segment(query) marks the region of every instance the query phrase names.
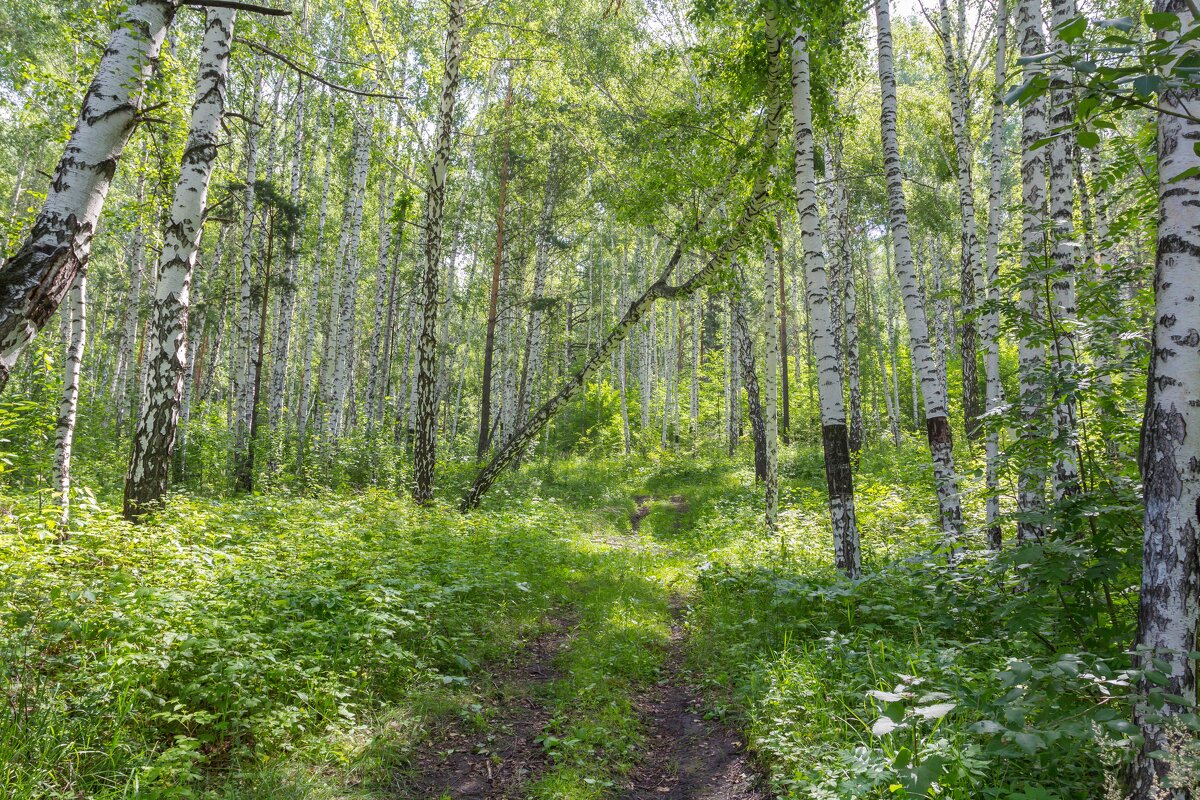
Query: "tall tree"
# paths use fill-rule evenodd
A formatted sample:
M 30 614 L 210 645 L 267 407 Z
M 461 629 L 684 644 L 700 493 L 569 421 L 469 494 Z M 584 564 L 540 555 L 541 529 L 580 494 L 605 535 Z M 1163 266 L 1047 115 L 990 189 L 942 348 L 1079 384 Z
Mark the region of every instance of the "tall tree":
M 78 120 L 56 169 L 42 207 L 26 240 L 0 270 L 0 392 L 5 388 L 16 360 L 36 334 L 45 326 L 90 259 L 92 239 L 123 149 L 139 120 L 144 91 L 177 6 L 172 0 L 134 0 L 117 21 L 81 108 Z
M 812 125 L 811 76 L 807 33 L 799 27 L 793 35 L 791 53 L 791 99 L 793 115 L 793 143 L 794 177 L 802 246 L 808 317 L 817 364 L 817 386 L 836 567 L 853 579 L 861 575 L 861 557 L 854 499 L 853 478 L 842 379 L 835 343 L 830 287 L 826 268 L 817 199 L 814 160 L 815 152 Z
M 1159 93 L 1157 146 L 1159 207 L 1154 283 L 1154 325 L 1140 461 L 1145 496 L 1143 568 L 1139 606 L 1137 652 L 1143 668 L 1163 672 L 1165 700 L 1157 709 L 1144 698 L 1134 711 L 1145 741 L 1134 764 L 1130 797 L 1134 800 L 1186 800 L 1189 794 L 1183 787 L 1170 788 L 1175 767 L 1163 754 L 1171 751 L 1171 720 L 1193 711 L 1197 696 L 1197 627 L 1200 622 L 1200 407 L 1196 402 L 1196 384 L 1200 376 L 1200 300 L 1195 293 L 1200 280 L 1200 222 L 1194 210 L 1200 194 L 1200 157 L 1193 144 L 1200 140 L 1200 124 L 1190 115 L 1200 101 L 1200 90 L 1193 84 Z M 1188 0 L 1156 0 L 1155 12 L 1178 15 L 1183 31 L 1194 30 L 1198 20 Z M 1169 31 L 1160 35 L 1171 41 L 1180 34 Z M 1153 684 L 1143 679 L 1142 692 L 1148 692 Z
M 171 455 L 176 436 L 183 384 L 187 369 L 187 333 L 192 275 L 202 233 L 208 189 L 218 149 L 219 126 L 224 112 L 230 46 L 232 42 L 235 13 L 231 8 L 208 9 L 189 130 L 159 264 L 147 344 L 147 389 L 134 435 L 124 490 L 124 516 L 137 519 L 161 499 L 167 488 Z
M 451 153 L 454 109 L 457 93 L 462 52 L 462 32 L 465 20 L 465 0 L 450 0 L 446 38 L 445 63 L 441 86 L 435 150 L 427 184 L 424 223 L 424 263 L 421 281 L 421 320 L 418 346 L 416 446 L 414 450 L 413 497 L 419 504 L 432 501 L 436 453 L 437 409 L 435 364 L 437 355 L 436 330 L 439 274 L 442 256 L 442 225 L 446 196 L 447 177 Z
M 897 276 L 899 280 L 909 332 L 914 371 L 919 379 L 923 397 L 929 445 L 933 463 L 939 501 L 942 532 L 953 557 L 961 547 L 962 513 L 954 462 L 952 433 L 945 389 L 930 344 L 924 302 L 919 289 L 911 245 L 897 130 L 897 107 L 889 0 L 877 0 L 875 8 L 878 32 L 878 65 L 881 88 L 881 121 L 888 200 L 888 209 Z

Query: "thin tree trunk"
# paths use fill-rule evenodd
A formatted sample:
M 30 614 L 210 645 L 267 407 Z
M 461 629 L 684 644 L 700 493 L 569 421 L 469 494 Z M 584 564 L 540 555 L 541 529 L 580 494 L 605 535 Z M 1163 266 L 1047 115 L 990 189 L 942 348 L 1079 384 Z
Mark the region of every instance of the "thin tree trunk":
M 777 289 L 775 284 L 777 268 L 776 263 L 777 253 L 774 241 L 768 237 L 764 254 L 764 307 L 763 311 L 765 344 L 764 365 L 765 402 L 764 407 L 765 439 L 765 509 L 767 529 L 773 533 L 778 529 L 778 445 L 779 435 L 778 412 L 778 390 L 780 354 L 780 339 L 777 324 L 779 320 L 775 299 Z
M 963 31 L 961 7 L 956 50 L 947 0 L 939 0 L 940 32 L 951 112 L 951 125 L 956 157 L 956 173 L 961 214 L 960 243 L 961 260 L 959 274 L 963 319 L 961 330 L 961 353 L 964 423 L 968 438 L 973 440 L 979 437 L 979 421 L 983 408 L 980 398 L 977 365 L 977 332 L 972 314 L 978 302 L 980 277 L 980 257 L 977 221 L 975 217 L 974 188 L 972 171 L 973 147 L 969 115 L 971 106 L 970 98 L 965 93 L 968 87 L 965 54 L 961 51 Z
M 988 213 L 983 286 L 989 306 L 980 319 L 986 382 L 986 407 L 989 414 L 997 413 L 1005 401 L 1000 372 L 998 343 L 999 335 L 999 248 L 1003 194 L 1003 143 L 1005 112 L 1004 96 L 1007 73 L 1006 67 L 1008 12 L 1006 0 L 997 0 L 995 27 L 996 48 L 990 145 Z M 985 484 L 987 492 L 985 518 L 989 547 L 999 549 L 1002 545 L 1002 531 L 999 521 L 999 431 L 994 423 L 987 429 L 985 451 Z
M 372 140 L 373 106 L 369 104 L 364 112 L 356 118 L 356 129 L 353 171 L 352 175 L 350 221 L 344 263 L 345 272 L 340 307 L 335 311 L 339 316 L 337 329 L 332 381 L 332 401 L 327 411 L 327 433 L 329 440 L 335 442 L 347 426 L 343 414 L 351 388 L 352 356 L 354 341 L 358 280 L 361 263 L 360 246 Z
M 418 345 L 417 400 L 417 436 L 414 454 L 413 499 L 420 504 L 432 501 L 436 453 L 437 413 L 435 391 L 437 378 L 435 371 L 437 353 L 436 330 L 439 274 L 442 256 L 442 225 L 453 130 L 453 115 L 459 79 L 459 67 L 462 54 L 462 32 L 465 15 L 465 0 L 450 0 L 445 66 L 442 80 L 435 154 L 426 191 L 426 206 L 424 220 L 424 240 L 425 260 L 421 284 L 421 324 Z
M 818 368 L 817 383 L 836 566 L 849 577 L 856 578 L 861 575 L 861 558 L 855 508 L 847 422 L 845 414 L 842 379 L 835 347 L 834 327 L 816 194 L 808 37 L 802 29 L 797 29 L 792 42 L 791 67 L 792 106 L 794 125 L 793 139 L 794 178 L 802 244 L 804 249 L 804 272 L 809 319 Z
M 1054 270 L 1052 285 L 1054 303 L 1053 307 L 1055 387 L 1055 493 L 1060 498 L 1078 494 L 1081 487 L 1075 437 L 1075 400 L 1064 395 L 1063 385 L 1073 385 L 1075 369 L 1074 327 L 1077 321 L 1075 278 L 1075 255 L 1077 248 L 1074 227 L 1073 157 L 1075 137 L 1072 128 L 1075 115 L 1074 90 L 1069 86 L 1070 76 L 1065 68 L 1053 72 L 1051 80 L 1050 130 L 1058 132 L 1047 147 L 1049 172 L 1048 201 L 1052 230 L 1051 252 Z M 1075 0 L 1052 0 L 1051 50 L 1061 57 L 1069 55 L 1069 46 L 1057 32 L 1076 17 Z
M 757 375 L 756 362 L 751 334 L 746 316 L 745 304 L 749 289 L 748 282 L 740 264 L 735 263 L 735 272 L 738 277 L 737 293 L 733 299 L 732 320 L 738 358 L 735 368 L 741 368 L 740 378 L 746 392 L 748 416 L 750 420 L 754 453 L 755 481 L 766 481 L 767 463 L 765 421 Z
M 151 324 L 148 333 L 148 385 L 134 437 L 125 481 L 123 509 L 126 519 L 135 520 L 158 504 L 166 492 L 187 365 L 187 331 L 192 277 L 203 229 L 203 219 L 210 180 L 216 159 L 221 120 L 224 111 L 230 47 L 233 39 L 235 13 L 232 9 L 208 8 L 188 137 L 158 266 Z
M 555 205 L 558 195 L 558 180 L 557 169 L 558 147 L 555 143 L 551 148 L 550 158 L 536 240 L 535 265 L 525 349 L 524 367 L 522 371 L 517 400 L 516 419 L 518 423 L 527 417 L 534 382 L 541 371 L 545 334 L 543 328 L 543 304 L 545 297 L 545 287 L 549 269 L 550 249 L 552 243 Z
M 1030 330 L 1040 324 L 1041 314 L 1038 293 L 1039 276 L 1044 268 L 1046 188 L 1044 149 L 1035 149 L 1034 145 L 1047 137 L 1048 129 L 1044 97 L 1037 97 L 1023 106 L 1021 139 L 1022 161 L 1022 280 L 1020 294 L 1021 310 L 1025 318 L 1021 330 Z M 1045 476 L 1038 459 L 1037 421 L 1042 411 L 1041 382 L 1045 356 L 1043 348 L 1032 335 L 1024 334 L 1020 337 L 1018 353 L 1022 415 L 1024 419 L 1020 435 L 1023 459 L 1018 478 L 1018 539 L 1023 542 L 1041 538 L 1041 525 L 1036 519 L 1045 510 L 1044 486 Z M 1029 58 L 1044 51 L 1043 21 L 1040 0 L 1020 0 L 1017 23 L 1021 56 Z M 1031 81 L 1043 69 L 1034 59 L 1024 63 L 1023 78 Z
M 297 225 L 287 242 L 284 278 L 280 290 L 279 308 L 276 332 L 273 347 L 270 389 L 269 426 L 274 431 L 282 419 L 285 403 L 288 367 L 299 277 L 300 243 L 302 228 Z M 305 84 L 303 76 L 297 76 L 290 188 L 290 199 L 298 208 L 302 200 L 302 181 L 304 173 L 304 130 Z
M 897 106 L 888 0 L 877 0 L 876 8 L 879 48 L 879 71 L 882 95 L 881 123 L 887 179 L 889 214 L 896 259 L 896 271 L 900 282 L 909 329 L 914 365 L 918 369 L 925 406 L 929 445 L 934 468 L 943 534 L 952 559 L 961 549 L 962 513 L 954 462 L 952 434 L 948 416 L 947 398 L 930 349 L 925 311 L 918 289 L 911 247 L 897 131 Z
M 296 409 L 297 417 L 298 452 L 302 461 L 304 455 L 310 418 L 310 408 L 313 391 L 313 361 L 315 352 L 318 323 L 320 276 L 328 211 L 333 155 L 333 145 L 336 126 L 336 106 L 332 97 L 328 97 L 329 111 L 327 141 L 325 149 L 326 156 L 323 171 L 322 191 L 318 215 L 317 233 L 308 280 L 306 327 L 300 391 Z
M 86 271 L 81 271 L 76 274 L 64 315 L 67 336 L 64 369 L 63 386 L 56 428 L 56 443 L 53 470 L 54 485 L 61 508 L 60 524 L 62 528 L 60 538 L 65 537 L 70 515 L 71 463 L 76 425 L 83 354 L 86 344 L 86 322 L 87 316 Z

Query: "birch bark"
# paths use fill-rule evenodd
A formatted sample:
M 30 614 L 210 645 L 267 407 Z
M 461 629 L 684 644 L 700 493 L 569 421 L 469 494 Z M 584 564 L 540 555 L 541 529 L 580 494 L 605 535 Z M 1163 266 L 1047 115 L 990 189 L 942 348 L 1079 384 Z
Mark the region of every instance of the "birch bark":
M 1022 280 L 1020 294 L 1021 312 L 1026 317 L 1022 331 L 1031 331 L 1043 321 L 1037 291 L 1045 266 L 1046 179 L 1044 149 L 1035 149 L 1034 145 L 1047 137 L 1048 129 L 1044 97 L 1036 97 L 1023 107 L 1021 140 L 1022 158 Z M 1041 538 L 1041 524 L 1036 520 L 1045 508 L 1044 488 L 1045 476 L 1038 458 L 1037 422 L 1042 410 L 1042 384 L 1045 356 L 1043 347 L 1032 333 L 1023 333 L 1018 344 L 1021 403 L 1023 422 L 1019 436 L 1024 458 L 1018 478 L 1018 539 L 1023 542 Z M 1044 26 L 1040 0 L 1020 0 L 1017 23 L 1021 56 L 1029 58 L 1044 52 Z M 1023 65 L 1023 78 L 1030 81 L 1043 70 L 1033 59 Z
M 0 270 L 0 393 L 4 389 L 18 357 L 37 333 L 46 325 L 89 261 L 93 235 L 124 147 L 136 125 L 146 85 L 176 10 L 172 0 L 134 0 L 119 18 L 87 92 L 75 126 L 28 237 Z
M 1143 701 L 1134 710 L 1145 740 L 1132 771 L 1130 800 L 1186 800 L 1191 794 L 1184 788 L 1170 789 L 1173 767 L 1171 761 L 1151 754 L 1172 750 L 1172 730 L 1162 720 L 1193 711 L 1197 695 L 1197 626 L 1200 621 L 1200 406 L 1196 402 L 1196 385 L 1200 370 L 1200 303 L 1195 290 L 1200 278 L 1200 224 L 1194 211 L 1200 192 L 1200 157 L 1194 147 L 1200 140 L 1200 124 L 1183 117 L 1200 102 L 1200 89 L 1184 88 L 1159 93 L 1157 146 L 1159 209 L 1154 285 L 1155 301 L 1153 339 L 1140 461 L 1145 497 L 1143 566 L 1137 645 L 1140 660 L 1147 669 L 1165 665 L 1166 684 L 1160 689 L 1185 701 L 1168 701 L 1158 710 Z M 1154 11 L 1178 15 L 1183 31 L 1193 30 L 1197 22 L 1188 0 L 1156 0 Z M 1152 684 L 1143 680 L 1142 692 L 1149 692 Z M 1179 33 L 1171 32 L 1161 36 L 1174 39 Z
M 807 33 L 798 28 L 792 40 L 791 65 L 791 98 L 793 114 L 793 144 L 794 178 L 802 246 L 804 250 L 804 274 L 807 306 L 817 371 L 816 377 L 836 566 L 849 577 L 856 578 L 861 575 L 861 559 L 855 509 L 848 433 L 841 373 L 836 349 L 830 288 L 826 268 L 816 192 L 814 160 L 815 151 L 812 126 L 811 77 Z
M 86 344 L 87 294 L 86 288 L 87 278 L 85 271 L 79 271 L 70 290 L 65 316 L 67 337 L 64 364 L 63 386 L 56 428 L 56 443 L 53 470 L 54 483 L 61 509 L 60 524 L 62 528 L 60 538 L 65 537 L 70 516 L 71 465 L 76 425 L 83 355 Z
M 418 504 L 432 501 L 436 452 L 437 414 L 435 390 L 437 377 L 435 371 L 437 353 L 436 330 L 439 274 L 442 256 L 442 224 L 453 129 L 453 115 L 459 79 L 459 67 L 462 54 L 462 32 L 465 15 L 465 0 L 450 0 L 445 63 L 440 96 L 436 148 L 426 192 L 425 229 L 425 260 L 421 284 L 421 323 L 418 347 L 417 400 L 417 437 L 414 452 L 413 498 Z
M 951 558 L 956 558 L 961 549 L 962 513 L 954 462 L 952 434 L 948 416 L 947 398 L 930 345 L 924 304 L 919 293 L 910 239 L 897 130 L 897 106 L 889 9 L 889 0 L 877 0 L 876 11 L 878 29 L 879 71 L 882 97 L 881 121 L 890 223 L 895 251 L 896 271 L 901 285 L 915 371 L 918 375 L 924 400 L 928 439 L 936 481 L 942 530 Z
M 172 451 L 175 444 L 183 385 L 188 365 L 187 332 L 192 277 L 202 232 L 207 194 L 217 154 L 220 123 L 224 110 L 230 48 L 233 36 L 235 13 L 232 9 L 210 8 L 207 13 L 188 137 L 158 266 L 157 279 L 147 339 L 147 389 L 135 433 L 124 487 L 124 513 L 127 519 L 136 519 L 160 502 L 167 489 Z

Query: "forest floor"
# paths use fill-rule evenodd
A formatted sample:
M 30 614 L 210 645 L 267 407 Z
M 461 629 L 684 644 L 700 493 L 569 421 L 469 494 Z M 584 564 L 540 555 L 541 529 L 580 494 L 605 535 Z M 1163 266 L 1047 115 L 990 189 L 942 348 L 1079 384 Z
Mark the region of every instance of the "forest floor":
M 410 764 L 397 777 L 398 796 L 410 800 L 516 800 L 529 796 L 570 797 L 556 786 L 554 756 L 557 739 L 546 733 L 552 722 L 556 686 L 572 686 L 572 649 L 580 638 L 580 614 L 574 607 L 549 609 L 540 633 L 522 643 L 497 664 L 484 665 L 479 682 L 486 685 L 470 715 L 460 715 L 428 733 Z M 600 762 L 610 759 L 621 777 L 614 780 L 585 779 L 585 785 L 605 787 L 607 796 L 628 800 L 766 800 L 761 773 L 747 751 L 744 738 L 724 721 L 710 717 L 706 700 L 685 665 L 687 597 L 664 588 L 668 614 L 666 636 L 657 642 L 658 658 L 652 679 L 629 687 L 621 701 L 628 706 L 625 722 L 642 742 L 635 757 L 600 749 Z M 667 528 L 677 535 L 690 508 L 684 495 L 674 493 L 662 501 L 648 494 L 636 494 L 628 532 L 597 531 L 591 543 L 623 560 L 625 554 L 650 555 L 654 562 L 688 558 L 689 554 L 640 534 L 641 522 L 657 510 L 668 522 Z M 577 598 L 580 605 L 608 605 L 613 599 L 602 591 Z M 600 653 L 600 658 L 619 660 L 619 654 Z M 584 671 L 596 658 L 582 657 Z
M 80 506 L 73 536 L 60 543 L 37 494 L 12 498 L 0 542 L 0 676 L 12 714 L 0 713 L 0 797 L 122 800 L 130 796 L 224 800 L 763 800 L 769 797 L 925 797 L 934 780 L 952 800 L 1094 797 L 1101 749 L 1131 729 L 1121 711 L 1095 704 L 1091 680 L 1121 692 L 1114 669 L 1135 623 L 1137 558 L 1112 566 L 1118 626 L 1072 644 L 1080 654 L 1047 652 L 1043 639 L 1022 632 L 1034 624 L 1066 642 L 1083 623 L 1057 627 L 1063 574 L 1082 574 L 1092 565 L 1014 549 L 1009 568 L 982 561 L 949 569 L 939 551 L 932 479 L 915 450 L 865 454 L 856 477 L 868 578 L 850 585 L 833 572 L 820 447 L 791 447 L 782 461 L 780 530 L 768 536 L 749 460 L 681 453 L 625 459 L 566 458 L 531 463 L 496 486 L 479 511 L 461 515 L 452 504 L 472 472 L 446 468 L 439 501 L 421 509 L 390 488 L 230 496 L 178 495 L 152 523 L 132 527 L 119 518 L 119 494 Z M 1095 712 L 1080 732 L 1111 731 L 1079 742 L 1053 726 Z M 1007 686 L 1022 675 L 1036 677 L 1038 687 L 1015 709 Z M 884 715 L 897 727 L 886 741 L 873 731 Z M 996 591 L 1017 573 L 1022 591 Z

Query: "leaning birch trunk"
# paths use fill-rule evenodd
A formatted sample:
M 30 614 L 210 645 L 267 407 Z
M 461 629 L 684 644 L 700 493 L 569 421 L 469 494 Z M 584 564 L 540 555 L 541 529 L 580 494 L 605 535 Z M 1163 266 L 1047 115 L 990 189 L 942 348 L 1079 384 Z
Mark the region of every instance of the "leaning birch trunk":
M 1200 102 L 1200 90 L 1193 88 L 1160 92 L 1157 143 L 1159 211 L 1156 254 L 1154 327 L 1140 463 L 1145 496 L 1143 573 L 1140 597 L 1137 649 L 1142 666 L 1164 674 L 1165 684 L 1156 688 L 1143 678 L 1142 693 L 1163 692 L 1168 700 L 1158 709 L 1144 699 L 1134 710 L 1145 741 L 1133 767 L 1130 800 L 1183 800 L 1191 795 L 1184 789 L 1168 789 L 1174 777 L 1186 780 L 1187 764 L 1176 770 L 1171 761 L 1186 758 L 1177 751 L 1187 729 L 1175 717 L 1193 712 L 1197 696 L 1197 626 L 1200 621 L 1200 434 L 1200 407 L 1196 402 L 1196 385 L 1200 375 L 1200 302 L 1195 294 L 1200 275 L 1200 227 L 1195 210 L 1200 191 L 1200 158 L 1193 146 L 1200 138 L 1200 124 L 1185 118 Z M 1156 0 L 1154 11 L 1178 15 L 1183 32 L 1192 30 L 1197 22 L 1187 0 Z
M 69 302 L 66 307 L 67 319 L 67 345 L 65 354 L 63 387 L 56 428 L 56 444 L 53 471 L 54 484 L 61 508 L 60 524 L 62 528 L 61 537 L 66 535 L 70 514 L 71 463 L 77 416 L 83 353 L 86 343 L 87 298 L 86 291 L 86 271 L 79 271 L 69 292 Z
M 426 206 L 424 220 L 424 240 L 425 260 L 421 282 L 421 321 L 418 348 L 416 442 L 414 452 L 413 498 L 418 504 L 432 501 L 436 453 L 437 412 L 436 401 L 436 331 L 439 273 L 442 256 L 442 226 L 453 129 L 453 115 L 459 79 L 459 68 L 462 52 L 462 32 L 465 14 L 465 0 L 450 0 L 449 17 L 447 28 L 446 59 L 441 88 L 435 156 L 431 165 L 426 194 Z
M 187 370 L 187 329 L 192 276 L 203 228 L 204 209 L 218 147 L 235 13 L 232 9 L 208 8 L 189 132 L 158 266 L 158 276 L 146 345 L 147 389 L 135 433 L 125 482 L 123 510 L 127 519 L 135 520 L 159 502 L 167 489 L 172 451 L 175 442 L 184 377 Z
M 973 152 L 969 114 L 970 98 L 964 95 L 967 86 L 962 52 L 956 52 L 947 0 L 939 0 L 940 33 L 951 113 L 951 125 L 956 157 L 956 174 L 961 214 L 960 241 L 961 258 L 959 275 L 963 317 L 961 329 L 962 377 L 964 421 L 968 438 L 977 439 L 982 408 L 979 397 L 977 365 L 977 334 L 973 314 L 979 295 L 980 256 L 977 223 L 975 216 L 974 189 L 972 172 Z
M 535 266 L 525 347 L 525 359 L 517 397 L 516 418 L 518 425 L 527 415 L 531 400 L 532 387 L 540 372 L 544 347 L 543 310 L 546 283 L 549 267 L 551 241 L 553 234 L 553 216 L 558 193 L 556 167 L 557 147 L 552 147 L 551 162 L 546 181 L 540 219 L 536 239 Z
M 631 330 L 660 298 L 676 300 L 688 298 L 711 281 L 743 244 L 751 224 L 767 206 L 769 198 L 767 168 L 773 156 L 778 139 L 782 108 L 778 91 L 780 71 L 779 46 L 776 17 L 769 6 L 765 13 L 768 61 L 767 104 L 764 116 L 763 157 L 756 166 L 755 181 L 743 210 L 734 226 L 705 264 L 688 281 L 672 286 L 667 283 L 679 263 L 685 243 L 681 241 L 658 279 L 628 308 L 620 322 L 609 332 L 596 351 L 572 377 L 524 423 L 507 445 L 501 448 L 478 474 L 460 503 L 460 509 L 465 511 L 477 507 L 482 497 L 503 471 L 538 434 L 555 414 L 584 388 L 589 377 L 605 363 Z
M 37 333 L 46 325 L 89 261 L 93 236 L 122 151 L 137 122 L 145 88 L 175 11 L 175 4 L 169 0 L 134 0 L 117 22 L 83 102 L 79 117 L 48 189 L 44 203 L 26 240 L 0 270 L 0 393 L 4 389 L 18 357 Z
M 1075 400 L 1064 396 L 1060 386 L 1074 384 L 1075 360 L 1074 326 L 1077 320 L 1075 274 L 1074 190 L 1073 158 L 1075 136 L 1071 129 L 1075 115 L 1074 91 L 1069 85 L 1070 76 L 1064 68 L 1054 70 L 1051 77 L 1050 130 L 1058 132 L 1048 146 L 1049 175 L 1048 200 L 1051 225 L 1051 253 L 1053 265 L 1053 305 L 1055 392 L 1055 436 L 1056 444 L 1054 480 L 1055 494 L 1060 498 L 1079 494 L 1080 478 L 1075 438 Z M 1059 34 L 1060 29 L 1076 17 L 1075 0 L 1052 0 L 1051 47 L 1057 57 L 1068 56 L 1069 47 Z
M 998 0 L 995 23 L 996 48 L 990 145 L 988 214 L 984 266 L 984 287 L 988 306 L 981 320 L 986 386 L 986 409 L 989 415 L 996 414 L 1005 401 L 1000 372 L 998 340 L 1000 320 L 998 307 L 1000 298 L 998 283 L 999 248 L 1003 194 L 1003 144 L 1005 113 L 1004 94 L 1007 75 L 1006 63 L 1008 10 L 1006 0 Z M 1002 545 L 1002 531 L 999 521 L 999 431 L 994 423 L 988 426 L 985 449 L 985 483 L 987 492 L 985 518 L 989 547 L 999 549 Z
M 817 365 L 817 383 L 835 559 L 837 568 L 853 579 L 861 576 L 861 557 L 854 501 L 853 480 L 841 374 L 835 345 L 834 326 L 816 193 L 812 120 L 810 67 L 807 34 L 798 28 L 791 43 L 794 181 L 797 199 L 801 241 L 804 251 L 804 275 L 809 323 Z
M 776 244 L 768 238 L 764 254 L 764 305 L 763 312 L 765 345 L 764 350 L 764 412 L 765 434 L 765 511 L 767 530 L 773 533 L 777 530 L 778 514 L 778 381 L 780 357 L 778 319 L 776 305 Z
M 930 345 L 925 310 L 918 288 L 910 239 L 897 130 L 897 106 L 888 0 L 877 0 L 876 11 L 878 29 L 879 71 L 882 99 L 881 123 L 888 194 L 889 215 L 896 260 L 896 272 L 900 282 L 910 334 L 911 352 L 923 394 L 928 437 L 939 501 L 942 530 L 952 558 L 956 558 L 961 548 L 962 514 L 954 463 L 952 434 L 948 416 L 947 398 Z
M 1022 116 L 1021 148 L 1022 156 L 1022 276 L 1020 299 L 1022 314 L 1028 317 L 1022 329 L 1032 328 L 1040 321 L 1039 278 L 1044 265 L 1046 189 L 1044 148 L 1035 149 L 1034 145 L 1046 138 L 1048 131 L 1045 103 L 1043 97 L 1036 97 L 1024 106 Z M 1018 539 L 1023 542 L 1041 538 L 1041 525 L 1035 519 L 1044 511 L 1044 473 L 1038 457 L 1037 421 L 1042 412 L 1041 381 L 1045 356 L 1043 348 L 1032 335 L 1021 335 L 1018 349 L 1022 420 L 1020 439 L 1023 461 L 1018 478 Z M 1020 0 L 1017 22 L 1021 55 L 1030 59 L 1044 51 L 1043 21 L 1040 0 Z M 1035 78 L 1042 69 L 1035 60 L 1028 60 L 1023 67 L 1023 76 L 1027 81 Z
M 269 396 L 269 425 L 272 431 L 280 424 L 284 410 L 286 391 L 288 362 L 291 351 L 291 343 L 299 276 L 301 226 L 296 226 L 285 246 L 287 254 L 284 270 L 284 279 L 280 288 L 278 317 L 272 355 L 272 369 Z M 305 84 L 303 76 L 297 76 L 292 159 L 290 181 L 290 200 L 298 208 L 302 199 L 302 184 L 304 165 L 304 126 Z

